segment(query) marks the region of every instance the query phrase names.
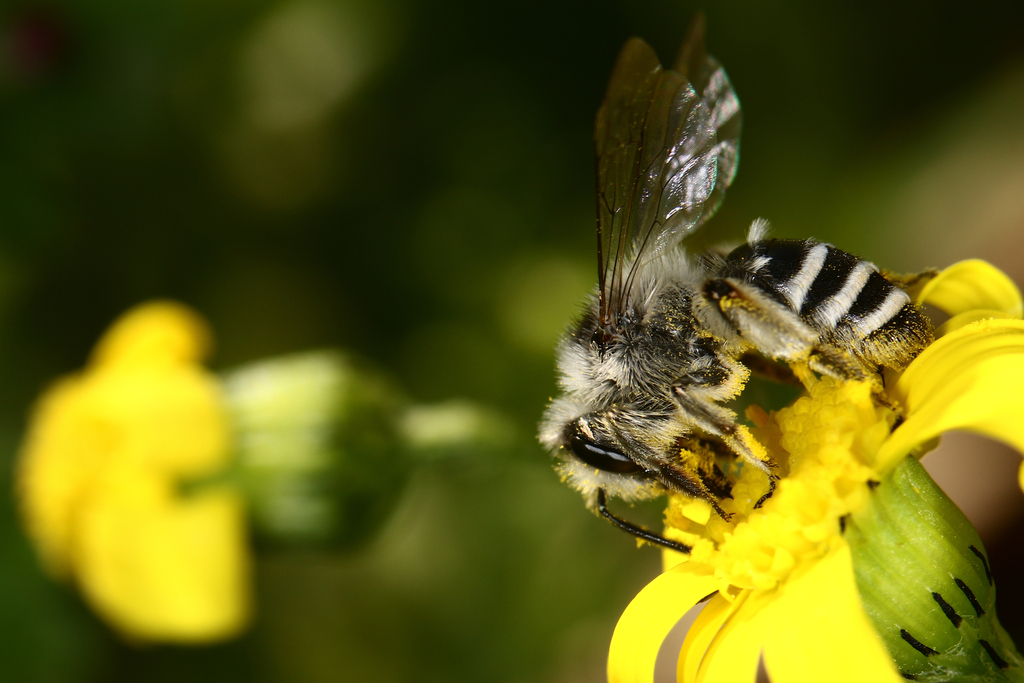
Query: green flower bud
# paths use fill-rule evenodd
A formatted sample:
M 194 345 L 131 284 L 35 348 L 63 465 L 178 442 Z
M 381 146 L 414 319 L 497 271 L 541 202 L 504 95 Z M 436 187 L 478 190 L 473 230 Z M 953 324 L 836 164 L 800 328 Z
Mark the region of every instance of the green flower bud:
M 339 351 L 317 351 L 263 360 L 235 370 L 224 377 L 227 396 L 237 434 L 237 471 L 250 500 L 255 529 L 264 539 L 294 543 L 329 543 L 347 547 L 364 539 L 379 528 L 398 499 L 409 468 L 397 426 L 402 406 L 401 396 L 382 377 L 363 368 Z
M 1024 660 L 996 618 L 995 588 L 983 544 L 975 529 L 955 504 L 938 487 L 917 459 L 907 456 L 875 488 L 866 507 L 845 519 L 845 535 L 851 547 L 856 582 L 865 610 L 905 678 L 921 681 L 1024 681 Z

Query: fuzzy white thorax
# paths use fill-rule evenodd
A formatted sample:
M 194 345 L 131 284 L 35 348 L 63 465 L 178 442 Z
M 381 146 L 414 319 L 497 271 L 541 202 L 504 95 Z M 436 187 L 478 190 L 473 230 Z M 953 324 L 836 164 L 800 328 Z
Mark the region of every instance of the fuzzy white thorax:
M 636 365 L 610 353 L 605 353 L 596 345 L 575 338 L 569 332 L 559 344 L 556 351 L 560 387 L 567 393 L 586 403 L 598 403 L 604 401 L 620 387 L 634 386 L 637 378 L 633 375 Z M 681 249 L 665 253 L 642 266 L 626 297 L 625 309 L 636 319 L 645 323 L 656 311 L 659 301 L 671 287 L 694 291 L 701 278 L 701 272 Z M 598 296 L 595 292 L 587 303 L 593 315 L 598 307 Z M 629 353 L 629 348 L 622 348 L 622 353 Z

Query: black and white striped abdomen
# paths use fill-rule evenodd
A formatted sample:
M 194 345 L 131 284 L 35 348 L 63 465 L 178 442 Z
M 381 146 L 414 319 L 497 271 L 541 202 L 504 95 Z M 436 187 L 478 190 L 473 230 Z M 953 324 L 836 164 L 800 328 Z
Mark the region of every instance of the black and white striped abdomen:
M 834 345 L 847 348 L 874 362 L 900 368 L 931 341 L 930 325 L 903 289 L 885 278 L 875 265 L 829 245 L 810 240 L 773 240 L 769 239 L 742 246 L 728 256 L 729 265 L 742 269 L 746 280 L 785 305 L 821 334 L 823 339 Z

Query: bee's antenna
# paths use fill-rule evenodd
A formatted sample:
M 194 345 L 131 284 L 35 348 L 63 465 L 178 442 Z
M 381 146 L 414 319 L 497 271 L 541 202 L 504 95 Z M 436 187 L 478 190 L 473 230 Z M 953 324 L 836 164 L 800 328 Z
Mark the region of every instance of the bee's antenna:
M 692 548 L 685 544 L 667 539 L 660 535 L 632 524 L 616 516 L 609 511 L 606 504 L 606 495 L 604 489 L 597 489 L 597 509 L 603 516 L 621 529 L 645 541 L 680 553 L 689 554 Z

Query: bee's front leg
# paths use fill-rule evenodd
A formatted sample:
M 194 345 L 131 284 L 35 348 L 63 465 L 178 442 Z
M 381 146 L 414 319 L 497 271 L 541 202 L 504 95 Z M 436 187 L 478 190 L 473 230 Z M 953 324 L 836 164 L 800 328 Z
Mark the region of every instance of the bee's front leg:
M 750 433 L 746 427 L 737 423 L 735 413 L 701 396 L 701 388 L 679 384 L 673 387 L 673 395 L 680 409 L 694 426 L 711 436 L 718 437 L 733 452 L 740 456 L 744 461 L 761 470 L 769 477 L 769 490 L 754 506 L 759 507 L 774 491 L 778 479 L 777 464 L 771 459 L 766 450 Z
M 633 535 L 642 540 L 680 553 L 689 554 L 692 548 L 686 544 L 668 539 L 661 535 L 633 524 L 613 514 L 607 507 L 606 495 L 604 489 L 597 489 L 595 493 L 595 509 L 609 521 L 622 530 Z
M 740 341 L 770 358 L 787 362 L 806 361 L 817 346 L 820 334 L 791 310 L 755 287 L 731 278 L 713 278 L 704 282 L 695 311 L 711 330 L 716 331 L 727 341 Z
M 794 365 L 803 365 L 820 374 L 844 380 L 869 380 L 881 385 L 876 368 L 872 368 L 849 351 L 840 348 L 823 339 L 821 333 L 806 322 L 795 312 L 753 286 L 731 278 L 714 278 L 706 281 L 702 287 L 702 297 L 697 309 L 699 316 L 713 319 L 727 341 L 740 340 L 767 357 Z

